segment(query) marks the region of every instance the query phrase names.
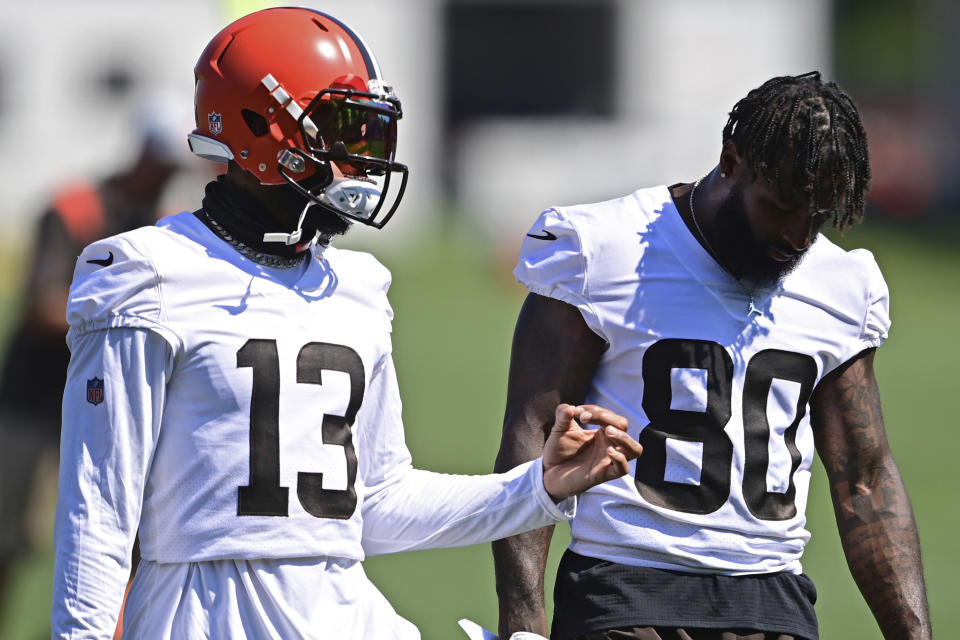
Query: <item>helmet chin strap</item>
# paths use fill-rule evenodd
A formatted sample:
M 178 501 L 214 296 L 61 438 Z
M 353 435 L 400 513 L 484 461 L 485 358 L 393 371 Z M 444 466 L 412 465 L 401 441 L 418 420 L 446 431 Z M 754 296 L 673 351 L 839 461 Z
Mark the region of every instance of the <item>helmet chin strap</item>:
M 376 209 L 382 195 L 381 191 L 375 183 L 343 176 L 338 173 L 316 198 L 334 212 L 349 214 L 339 216 L 350 224 L 350 215 L 363 219 L 368 219 Z M 263 243 L 282 243 L 288 246 L 300 243 L 303 235 L 302 227 L 309 208 L 317 203 L 308 200 L 301 212 L 295 229 L 291 232 L 272 232 L 263 234 Z
M 314 204 L 311 202 L 307 202 L 300 214 L 295 230 L 291 233 L 281 232 L 264 233 L 263 242 L 281 242 L 288 246 L 298 244 L 302 236 L 302 226 L 309 208 Z

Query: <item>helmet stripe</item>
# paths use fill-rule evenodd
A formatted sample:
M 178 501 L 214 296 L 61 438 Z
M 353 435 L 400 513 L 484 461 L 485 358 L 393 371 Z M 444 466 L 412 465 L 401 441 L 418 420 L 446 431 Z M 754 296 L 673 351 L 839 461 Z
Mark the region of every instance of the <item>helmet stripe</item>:
M 346 24 L 330 14 L 314 9 L 305 9 L 321 15 L 333 22 L 343 29 L 353 40 L 360 51 L 370 79 L 382 79 L 377 61 L 370 48 L 358 33 L 353 30 Z

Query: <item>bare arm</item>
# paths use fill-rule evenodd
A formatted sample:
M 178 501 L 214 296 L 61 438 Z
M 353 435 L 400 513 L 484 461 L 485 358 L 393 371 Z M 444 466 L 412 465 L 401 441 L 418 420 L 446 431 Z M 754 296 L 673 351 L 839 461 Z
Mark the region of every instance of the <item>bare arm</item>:
M 530 293 L 520 312 L 513 341 L 503 433 L 495 470 L 501 472 L 539 456 L 554 420 L 555 407 L 561 403 L 582 404 L 605 346 L 602 339 L 590 330 L 576 308 L 563 302 Z M 553 527 L 548 527 L 493 543 L 497 591 L 500 609 L 499 636 L 507 639 L 514 631 L 527 630 L 547 636 L 544 603 L 544 573 Z
M 878 387 L 873 368 L 874 350 L 869 349 L 827 376 L 817 387 L 811 405 L 811 415 L 818 451 L 826 469 L 843 549 L 852 574 L 886 639 L 930 639 L 931 629 L 921 562 L 919 540 L 910 502 L 898 469 L 892 457 L 885 432 Z

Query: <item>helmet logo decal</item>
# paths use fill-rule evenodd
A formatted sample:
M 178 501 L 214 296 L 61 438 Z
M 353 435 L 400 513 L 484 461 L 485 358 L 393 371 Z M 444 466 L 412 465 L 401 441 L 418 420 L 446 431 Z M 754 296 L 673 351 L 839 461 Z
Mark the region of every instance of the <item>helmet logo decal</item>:
M 208 129 L 214 136 L 222 134 L 222 115 L 215 112 L 208 113 Z

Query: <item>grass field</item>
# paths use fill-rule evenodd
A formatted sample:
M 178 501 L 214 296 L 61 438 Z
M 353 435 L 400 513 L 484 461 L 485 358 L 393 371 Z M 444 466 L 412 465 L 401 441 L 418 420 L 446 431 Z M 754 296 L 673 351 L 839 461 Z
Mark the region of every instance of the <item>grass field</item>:
M 524 293 L 502 270 L 491 269 L 487 248 L 471 244 L 466 233 L 425 238 L 415 250 L 380 256 L 395 274 L 391 297 L 396 313 L 394 338 L 409 444 L 418 467 L 444 472 L 483 473 L 491 470 L 498 445 L 512 326 Z M 942 631 L 960 626 L 960 609 L 954 605 L 951 583 L 960 558 L 954 535 L 960 524 L 955 498 L 959 484 L 954 468 L 960 436 L 954 432 L 960 351 L 955 335 L 960 321 L 960 264 L 955 246 L 956 228 L 909 235 L 898 229 L 870 228 L 849 232 L 842 244 L 872 248 L 892 289 L 893 332 L 876 357 L 890 439 L 913 500 L 921 534 L 934 626 Z M 466 616 L 493 628 L 497 624 L 490 546 L 484 545 L 465 549 L 422 552 L 370 559 L 366 570 L 399 610 L 420 627 L 426 640 L 464 638 L 455 621 Z M 813 537 L 805 557 L 805 568 L 819 587 L 822 638 L 856 640 L 881 637 L 848 573 L 840 549 L 822 470 L 817 468 L 808 515 Z M 49 548 L 27 554 L 0 617 L 0 639 L 23 640 L 45 637 L 52 566 Z M 570 534 L 559 526 L 551 559 L 554 565 Z M 0 303 L 10 302 L 11 271 L 5 271 L 0 284 Z M 5 251 L 0 268 L 13 263 Z M 0 314 L 0 329 L 10 320 Z

